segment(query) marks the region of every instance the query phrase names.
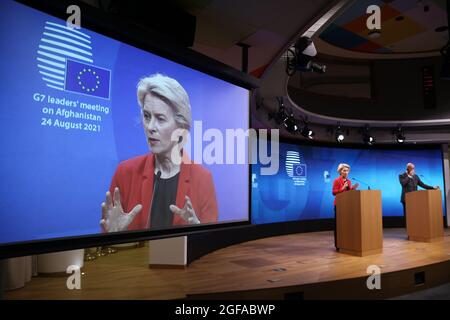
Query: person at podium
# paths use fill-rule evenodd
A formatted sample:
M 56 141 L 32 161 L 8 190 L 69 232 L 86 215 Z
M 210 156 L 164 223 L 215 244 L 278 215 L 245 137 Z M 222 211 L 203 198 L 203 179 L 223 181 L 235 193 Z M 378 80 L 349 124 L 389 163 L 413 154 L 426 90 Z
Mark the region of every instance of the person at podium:
M 332 193 L 335 197 L 334 204 L 334 241 L 336 250 L 339 251 L 337 247 L 337 240 L 336 205 L 336 195 L 340 193 L 348 191 L 357 189 L 359 186 L 359 182 L 353 185 L 348 177 L 350 170 L 350 165 L 344 163 L 340 163 L 337 169 L 338 174 L 339 172 L 339 177 L 334 180 L 333 183 Z
M 405 197 L 405 193 L 415 191 L 417 191 L 419 186 L 425 189 L 439 189 L 439 186 L 430 186 L 422 182 L 418 175 L 415 172 L 415 165 L 412 163 L 408 163 L 406 166 L 406 172 L 399 175 L 399 181 L 402 187 L 401 200 L 403 207 L 403 217 L 406 226 L 406 212 Z

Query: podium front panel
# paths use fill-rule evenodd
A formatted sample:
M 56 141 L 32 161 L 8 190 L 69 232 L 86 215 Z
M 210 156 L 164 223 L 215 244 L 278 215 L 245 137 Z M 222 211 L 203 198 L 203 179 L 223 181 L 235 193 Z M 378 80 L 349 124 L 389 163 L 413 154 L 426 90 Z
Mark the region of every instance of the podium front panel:
M 410 192 L 405 194 L 406 214 L 406 227 L 409 240 L 425 242 L 429 242 L 437 240 L 443 237 L 443 219 L 441 191 L 439 190 L 417 190 L 419 191 Z
M 341 252 L 362 256 L 372 254 L 381 253 L 383 244 L 382 233 L 382 217 L 381 194 L 381 190 L 365 190 L 359 191 L 354 190 L 342 193 L 337 196 L 336 207 L 337 245 Z

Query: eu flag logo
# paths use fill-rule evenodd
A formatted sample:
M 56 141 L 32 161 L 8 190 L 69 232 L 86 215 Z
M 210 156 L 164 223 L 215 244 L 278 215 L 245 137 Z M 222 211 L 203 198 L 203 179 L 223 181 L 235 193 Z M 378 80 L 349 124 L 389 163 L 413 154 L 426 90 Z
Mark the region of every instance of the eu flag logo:
M 82 63 L 67 59 L 66 65 L 66 69 L 65 90 L 106 99 L 109 99 L 110 93 L 110 70 L 105 69 Z
M 293 176 L 296 177 L 301 177 L 306 178 L 306 165 L 304 164 L 294 164 L 293 167 Z

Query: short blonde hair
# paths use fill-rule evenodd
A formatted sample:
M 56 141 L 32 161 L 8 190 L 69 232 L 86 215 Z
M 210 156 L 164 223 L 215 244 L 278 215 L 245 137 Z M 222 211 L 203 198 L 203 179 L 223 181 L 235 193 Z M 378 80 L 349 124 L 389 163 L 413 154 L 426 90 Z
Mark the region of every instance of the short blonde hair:
M 137 97 L 140 107 L 143 108 L 146 94 L 151 94 L 168 104 L 172 109 L 175 116 L 175 120 L 178 126 L 183 129 L 190 130 L 191 124 L 191 108 L 188 94 L 177 80 L 161 74 L 155 74 L 141 78 L 137 86 Z
M 349 165 L 345 163 L 341 163 L 338 165 L 337 172 L 340 173 L 343 168 L 348 168 L 350 171 L 350 165 Z

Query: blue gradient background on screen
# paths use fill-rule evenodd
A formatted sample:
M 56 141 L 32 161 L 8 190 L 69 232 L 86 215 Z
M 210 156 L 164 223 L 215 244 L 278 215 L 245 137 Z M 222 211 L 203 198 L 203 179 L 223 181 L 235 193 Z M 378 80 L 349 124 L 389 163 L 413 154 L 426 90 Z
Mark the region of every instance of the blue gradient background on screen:
M 444 191 L 442 160 L 441 149 L 401 150 L 359 149 L 307 146 L 284 143 L 280 143 L 280 167 L 277 175 L 269 176 L 260 175 L 260 164 L 252 165 L 252 223 L 258 224 L 276 222 L 330 218 L 334 217 L 333 206 L 332 184 L 334 179 L 338 177 L 337 168 L 339 163 L 348 163 L 351 167 L 349 178 L 355 178 L 369 184 L 372 190 L 382 190 L 382 206 L 383 216 L 402 216 L 402 206 L 400 202 L 401 186 L 398 179 L 398 175 L 404 172 L 407 161 L 416 164 L 416 172 L 420 175 L 423 182 L 431 186 L 438 185 Z M 300 163 L 306 165 L 306 178 L 303 185 L 295 185 L 294 178 L 288 176 L 286 168 L 286 156 L 288 151 L 298 152 Z M 367 189 L 367 185 L 360 183 L 359 189 Z M 302 184 L 301 178 L 299 176 L 297 184 Z M 443 195 L 443 209 L 445 204 Z
M 141 122 L 141 117 L 136 95 L 136 86 L 140 78 L 158 72 L 176 79 L 188 91 L 192 109 L 192 121 L 203 120 L 203 131 L 209 128 L 216 128 L 225 133 L 226 128 L 248 128 L 248 116 L 249 92 L 245 89 L 85 29 L 79 30 L 91 36 L 94 66 L 111 70 L 111 81 L 110 100 L 58 90 L 47 87 L 37 66 L 37 52 L 47 21 L 66 25 L 64 21 L 11 1 L 0 1 L 0 28 L 7 31 L 1 33 L 0 69 L 3 79 L 0 87 L 1 119 L 0 134 L 2 147 L 0 153 L 0 243 L 92 234 L 99 233 L 100 205 L 110 184 L 112 176 L 119 162 L 149 152 Z M 43 103 L 39 103 L 33 100 L 34 93 L 110 107 L 109 115 L 102 114 L 101 131 L 93 133 L 80 130 L 69 130 L 41 125 Z M 248 220 L 248 165 L 209 165 L 202 163 L 212 174 L 216 190 L 220 222 L 240 220 Z

